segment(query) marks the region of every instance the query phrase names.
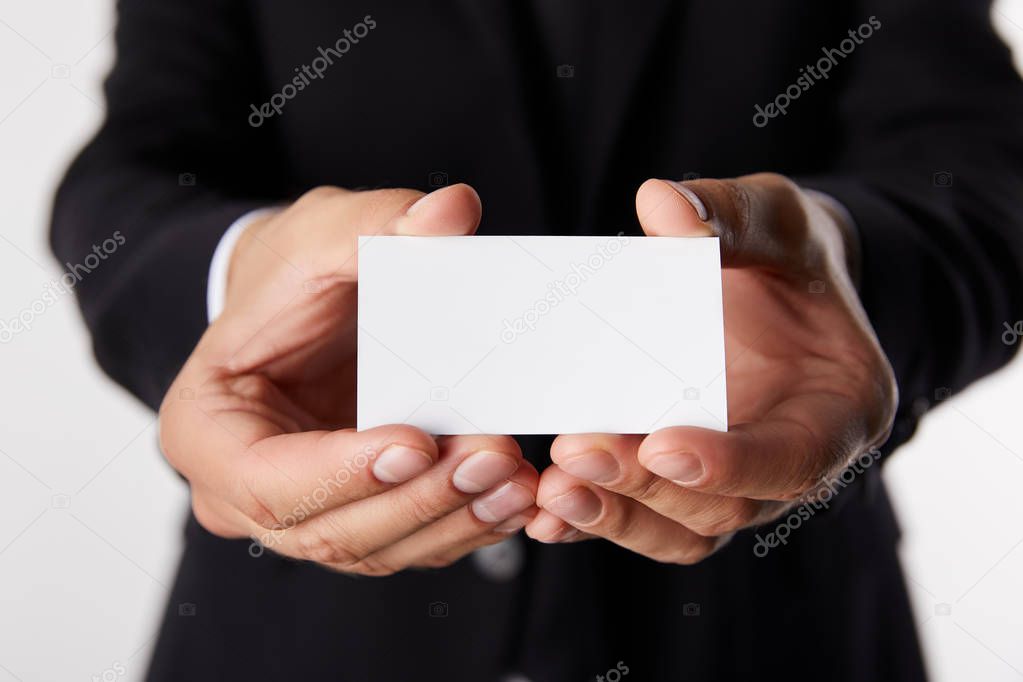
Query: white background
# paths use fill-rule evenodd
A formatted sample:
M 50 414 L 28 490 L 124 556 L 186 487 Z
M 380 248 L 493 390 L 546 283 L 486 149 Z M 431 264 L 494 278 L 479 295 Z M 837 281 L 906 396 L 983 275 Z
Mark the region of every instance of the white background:
M 187 502 L 186 491 L 157 453 L 154 416 L 101 374 L 92 359 L 88 339 L 73 300 L 67 296 L 36 318 L 34 327 L 0 349 L 0 680 L 88 680 L 123 669 L 120 680 L 142 679 L 180 547 L 181 525 Z M 936 680 L 1023 680 L 1023 464 L 1023 425 L 1019 405 L 1023 365 L 1018 363 L 931 411 L 914 441 L 899 451 L 885 469 L 905 530 L 902 552 L 930 671 Z M 46 283 L 60 274 L 45 245 L 52 190 L 75 149 L 93 132 L 102 116 L 100 82 L 111 63 L 113 12 L 110 0 L 0 0 L 0 315 L 8 320 L 41 296 Z M 996 5 L 995 24 L 1020 55 L 1023 50 L 1023 0 L 1003 0 Z

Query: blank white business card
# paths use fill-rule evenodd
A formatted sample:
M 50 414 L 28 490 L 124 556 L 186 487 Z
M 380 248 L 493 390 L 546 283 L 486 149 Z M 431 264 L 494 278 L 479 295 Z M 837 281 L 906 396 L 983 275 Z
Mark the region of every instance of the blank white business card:
M 719 245 L 717 238 L 509 236 L 430 237 L 360 236 L 358 258 L 358 429 L 405 422 L 433 434 L 474 434 L 647 433 L 670 426 L 685 424 L 726 431 L 727 417 Z

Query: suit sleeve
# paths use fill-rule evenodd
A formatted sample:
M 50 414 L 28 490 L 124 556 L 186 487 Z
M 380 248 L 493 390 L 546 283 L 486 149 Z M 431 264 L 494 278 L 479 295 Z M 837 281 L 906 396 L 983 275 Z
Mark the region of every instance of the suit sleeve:
M 115 233 L 122 246 L 74 287 L 101 366 L 115 380 L 154 409 L 206 326 L 206 279 L 214 248 L 227 227 L 243 213 L 281 199 L 279 164 L 269 125 L 254 128 L 248 121 L 250 106 L 266 100 L 246 3 L 236 0 L 122 0 L 118 6 L 116 63 L 104 86 L 108 112 L 100 130 L 73 162 L 56 194 L 50 237 L 52 249 L 62 265 L 70 268 Z
M 846 65 L 851 69 L 838 105 L 844 134 L 843 146 L 828 173 L 797 179 L 804 186 L 828 193 L 850 210 L 861 241 L 860 296 L 896 373 L 900 390 L 900 408 L 890 448 L 909 438 L 926 407 L 1007 363 L 1018 346 L 1002 341 L 1004 325 L 1023 319 L 1023 90 L 1007 49 L 992 31 L 989 3 L 959 0 L 935 3 L 912 1 L 862 3 L 860 21 L 874 15 L 881 27 L 859 47 Z

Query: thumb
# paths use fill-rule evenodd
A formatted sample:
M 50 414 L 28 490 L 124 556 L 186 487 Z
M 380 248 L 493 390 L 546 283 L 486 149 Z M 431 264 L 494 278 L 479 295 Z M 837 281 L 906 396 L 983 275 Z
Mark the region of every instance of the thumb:
M 709 214 L 703 200 L 684 183 L 665 180 L 651 179 L 643 183 L 636 194 L 636 210 L 641 226 L 648 236 L 678 236 L 707 237 L 715 235 L 708 222 Z
M 412 236 L 469 235 L 475 232 L 481 220 L 482 208 L 480 197 L 472 187 L 466 184 L 457 184 L 436 190 L 421 197 L 407 208 L 403 215 L 397 218 L 393 227 L 393 234 Z
M 645 233 L 652 236 L 716 236 L 720 238 L 722 265 L 726 267 L 757 267 L 790 273 L 807 269 L 809 257 L 815 257 L 815 245 L 811 240 L 808 215 L 809 207 L 802 192 L 795 183 L 780 175 L 763 173 L 732 179 L 704 179 L 681 182 L 651 179 L 646 181 L 636 193 L 637 216 Z

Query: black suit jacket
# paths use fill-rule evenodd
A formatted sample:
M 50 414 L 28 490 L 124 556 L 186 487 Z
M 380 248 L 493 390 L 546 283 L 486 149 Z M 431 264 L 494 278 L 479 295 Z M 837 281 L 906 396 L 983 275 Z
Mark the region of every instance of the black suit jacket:
M 285 200 L 315 185 L 429 188 L 430 181 L 470 182 L 484 198 L 483 234 L 635 232 L 634 191 L 648 177 L 729 176 L 765 170 L 787 174 L 842 201 L 855 219 L 863 245 L 861 297 L 897 374 L 902 398 L 889 451 L 908 438 L 930 403 L 1007 362 L 1013 350 L 999 340 L 1003 323 L 1023 318 L 1023 93 L 1006 49 L 991 31 L 988 2 L 965 0 L 861 0 L 857 2 L 616 0 L 581 3 L 570 79 L 550 24 L 540 31 L 526 3 L 490 0 L 332 2 L 328 0 L 121 0 L 117 63 L 105 86 L 109 110 L 103 127 L 70 168 L 53 209 L 52 245 L 61 261 L 76 262 L 116 229 L 126 237 L 115 265 L 98 268 L 76 287 L 99 363 L 117 381 L 154 408 L 206 325 L 204 295 L 211 254 L 226 226 L 248 209 Z M 874 467 L 827 512 L 814 517 L 765 558 L 755 557 L 753 532 L 740 534 L 727 549 L 696 567 L 659 565 L 600 541 L 566 546 L 512 545 L 498 567 L 475 556 L 442 570 L 360 580 L 270 556 L 250 557 L 248 543 L 219 540 L 189 521 L 184 558 L 151 669 L 151 679 L 494 680 L 512 671 L 539 682 L 592 679 L 623 662 L 634 680 L 748 679 L 915 680 L 923 675 L 894 549 L 897 530 Z M 881 27 L 762 128 L 753 122 L 756 105 L 765 106 L 872 16 Z M 248 117 L 368 14 L 376 26 L 259 128 Z M 545 438 L 524 442 L 541 469 L 547 461 Z M 195 615 L 178 615 L 181 603 L 195 604 Z

